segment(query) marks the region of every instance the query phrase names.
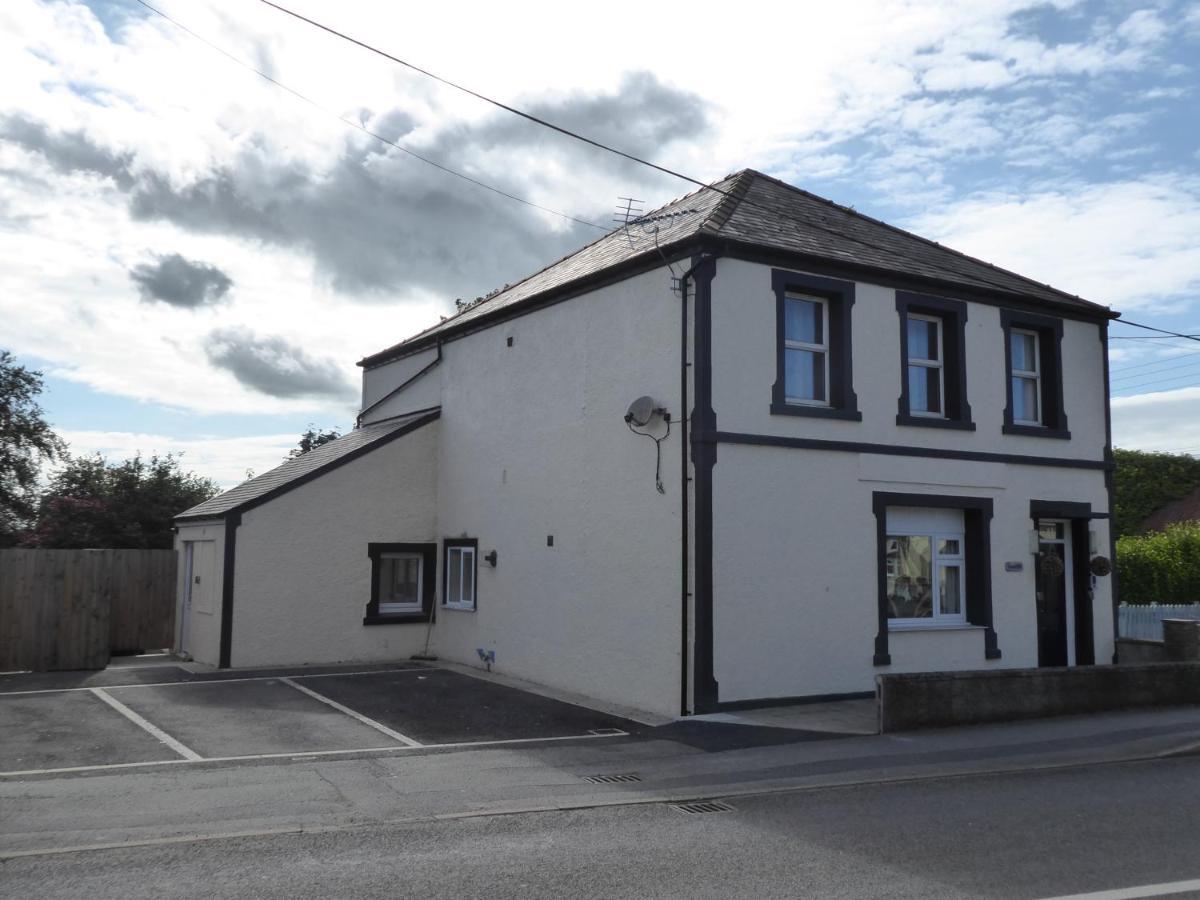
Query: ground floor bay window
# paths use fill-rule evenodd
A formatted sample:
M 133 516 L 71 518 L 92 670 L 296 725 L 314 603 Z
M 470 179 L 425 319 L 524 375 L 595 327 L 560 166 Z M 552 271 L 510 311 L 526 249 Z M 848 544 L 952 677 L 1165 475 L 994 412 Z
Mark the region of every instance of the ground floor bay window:
M 991 660 L 1001 655 L 992 623 L 990 568 L 990 524 L 993 502 L 988 498 L 900 494 L 876 492 L 873 497 L 878 549 L 878 631 L 875 644 L 874 664 L 890 665 L 889 633 L 900 630 L 977 627 L 983 631 L 983 657 Z

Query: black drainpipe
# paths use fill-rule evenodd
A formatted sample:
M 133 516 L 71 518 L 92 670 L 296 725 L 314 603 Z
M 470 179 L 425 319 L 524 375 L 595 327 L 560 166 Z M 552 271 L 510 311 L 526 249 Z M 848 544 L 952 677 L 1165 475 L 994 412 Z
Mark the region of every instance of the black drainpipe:
M 715 255 L 703 255 L 693 258 L 693 265 L 681 278 L 681 409 L 685 411 L 684 432 L 681 444 L 681 714 L 710 711 L 715 706 L 717 698 L 712 661 L 712 587 L 711 582 L 712 514 L 712 467 L 715 463 L 716 446 L 708 437 L 715 434 L 715 415 L 711 408 L 711 283 L 715 271 Z M 689 647 L 688 625 L 691 594 L 689 507 L 689 449 L 696 469 L 696 634 L 694 655 Z M 688 368 L 694 368 L 688 353 L 688 280 L 694 280 L 696 285 L 695 356 L 696 406 L 688 412 Z M 695 667 L 695 709 L 689 705 L 689 674 Z
M 220 632 L 219 669 L 231 668 L 232 630 L 232 620 L 234 605 L 234 595 L 237 531 L 241 524 L 242 516 L 241 511 L 230 511 L 225 517 L 221 615 Z

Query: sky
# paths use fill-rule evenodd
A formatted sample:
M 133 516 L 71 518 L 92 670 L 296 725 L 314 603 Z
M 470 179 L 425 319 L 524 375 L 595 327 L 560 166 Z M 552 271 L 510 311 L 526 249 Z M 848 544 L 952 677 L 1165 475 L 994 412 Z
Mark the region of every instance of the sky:
M 358 407 L 359 359 L 434 323 L 455 306 L 532 272 L 602 233 L 622 195 L 640 198 L 648 209 L 688 192 L 693 186 L 547 131 L 288 17 L 256 0 L 159 0 L 154 4 L 194 35 L 131 0 L 3 0 L 0 26 L 0 345 L 45 375 L 46 416 L 77 454 L 100 451 L 115 461 L 137 453 L 183 452 L 184 467 L 229 486 L 277 464 L 308 425 L 347 430 Z M 1022 2 L 1018 0 L 844 0 L 840 3 L 636 4 L 617 2 L 584 9 L 559 3 L 393 4 L 291 0 L 290 7 L 461 84 L 707 182 L 748 166 L 965 252 L 1122 311 L 1132 321 L 1200 334 L 1200 2 Z M 1119 447 L 1200 453 L 1200 344 L 1184 340 L 1129 340 L 1151 334 L 1117 322 L 1111 343 L 1114 437 Z M 522 204 L 456 178 L 361 130 L 528 201 Z M 287 86 L 273 85 L 229 56 Z

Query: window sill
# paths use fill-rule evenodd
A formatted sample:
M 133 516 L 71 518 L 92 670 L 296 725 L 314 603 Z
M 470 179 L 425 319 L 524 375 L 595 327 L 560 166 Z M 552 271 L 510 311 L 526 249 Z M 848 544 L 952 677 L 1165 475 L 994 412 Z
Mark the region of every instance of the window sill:
M 1045 426 L 1024 425 L 1016 424 L 1004 424 L 1002 428 L 1002 433 L 1007 434 L 1056 439 L 1068 440 L 1072 437 L 1070 431 L 1065 429 L 1056 429 Z
M 412 613 L 394 613 L 375 615 L 368 615 L 363 618 L 363 626 L 410 624 L 424 624 L 429 622 L 430 614 L 426 612 L 414 612 Z
M 858 410 L 773 402 L 769 408 L 772 415 L 787 415 L 846 420 L 851 421 L 862 421 L 862 414 Z
M 472 605 L 456 604 L 442 604 L 441 609 L 450 611 L 469 612 L 476 612 L 476 607 Z
M 939 623 L 933 622 L 928 623 L 920 622 L 903 622 L 889 621 L 888 627 L 889 633 L 901 632 L 985 630 L 983 626 L 962 622 Z
M 896 424 L 902 426 L 928 427 L 969 431 L 976 431 L 976 426 L 974 422 L 967 420 L 958 420 L 931 416 L 927 417 L 901 413 L 896 416 Z

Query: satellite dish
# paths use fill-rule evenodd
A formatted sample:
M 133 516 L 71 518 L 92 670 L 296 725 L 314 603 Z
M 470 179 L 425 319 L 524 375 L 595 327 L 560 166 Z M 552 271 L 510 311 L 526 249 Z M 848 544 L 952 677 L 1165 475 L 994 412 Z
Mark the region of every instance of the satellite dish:
M 643 427 L 649 423 L 656 413 L 656 406 L 654 400 L 648 396 L 641 396 L 631 403 L 625 417 L 625 421 L 639 427 Z

